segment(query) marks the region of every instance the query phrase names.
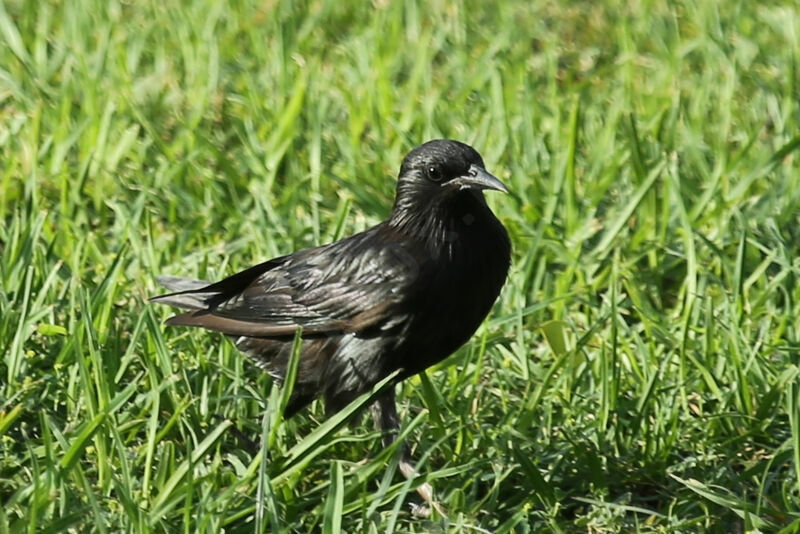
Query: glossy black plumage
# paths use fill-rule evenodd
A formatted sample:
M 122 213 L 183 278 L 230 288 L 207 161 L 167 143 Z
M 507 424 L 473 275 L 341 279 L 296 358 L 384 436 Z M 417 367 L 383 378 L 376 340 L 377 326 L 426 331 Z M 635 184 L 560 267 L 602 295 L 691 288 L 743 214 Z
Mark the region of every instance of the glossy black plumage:
M 318 396 L 324 396 L 327 411 L 332 413 L 397 369 L 401 369 L 401 379 L 416 373 L 445 358 L 468 340 L 488 313 L 505 280 L 510 262 L 510 244 L 506 231 L 485 203 L 482 189 L 507 189 L 484 169 L 482 158 L 470 146 L 451 140 L 433 140 L 414 149 L 404 158 L 399 177 L 395 204 L 389 219 L 370 229 L 334 243 L 297 252 L 271 260 L 214 283 L 160 276 L 159 282 L 176 292 L 151 299 L 189 310 L 169 319 L 166 324 L 202 327 L 229 335 L 242 351 L 279 380 L 283 378 L 296 328 L 302 326 L 303 338 L 299 368 L 287 415 L 295 413 Z M 390 401 L 393 411 L 393 392 L 383 402 Z

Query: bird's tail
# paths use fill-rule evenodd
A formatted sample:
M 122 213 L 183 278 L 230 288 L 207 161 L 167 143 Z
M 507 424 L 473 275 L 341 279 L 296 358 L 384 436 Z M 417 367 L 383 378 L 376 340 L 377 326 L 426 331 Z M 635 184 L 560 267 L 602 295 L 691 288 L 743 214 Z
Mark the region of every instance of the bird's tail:
M 203 309 L 207 307 L 206 299 L 217 294 L 217 291 L 202 292 L 202 289 L 209 286 L 209 282 L 205 281 L 179 277 L 168 275 L 162 275 L 155 278 L 159 284 L 172 291 L 173 293 L 152 297 L 148 300 L 162 304 L 170 305 L 184 309 L 191 310 Z

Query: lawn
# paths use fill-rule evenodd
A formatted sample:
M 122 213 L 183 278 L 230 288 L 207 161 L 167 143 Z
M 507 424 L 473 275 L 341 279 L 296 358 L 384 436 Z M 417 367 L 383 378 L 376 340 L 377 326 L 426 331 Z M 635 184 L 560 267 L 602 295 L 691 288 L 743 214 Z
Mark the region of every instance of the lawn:
M 0 11 L 0 532 L 405 532 L 800 532 L 800 12 L 794 2 L 667 0 L 541 2 L 405 1 L 56 1 L 4 0 Z M 509 230 L 514 248 L 510 276 L 492 312 L 471 341 L 450 358 L 397 388 L 404 431 L 422 476 L 407 482 L 397 470 L 398 447 L 384 448 L 368 417 L 325 419 L 322 404 L 281 422 L 282 391 L 217 333 L 162 326 L 171 310 L 148 304 L 158 273 L 216 279 L 269 258 L 361 231 L 388 216 L 401 158 L 410 148 L 435 136 L 459 139 L 474 146 L 513 193 L 488 195 L 488 202 Z M 415 517 L 416 487 L 427 480 L 447 514 Z M 356 413 L 370 398 L 360 398 L 343 413 Z

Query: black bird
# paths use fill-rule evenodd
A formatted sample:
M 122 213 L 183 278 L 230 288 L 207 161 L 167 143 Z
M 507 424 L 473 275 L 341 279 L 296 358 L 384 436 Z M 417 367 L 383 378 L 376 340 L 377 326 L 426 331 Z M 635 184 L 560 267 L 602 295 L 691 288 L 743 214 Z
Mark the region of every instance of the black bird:
M 158 277 L 159 283 L 176 292 L 150 300 L 190 310 L 167 319 L 167 324 L 202 327 L 229 335 L 238 348 L 278 380 L 284 379 L 296 329 L 301 326 L 303 339 L 295 384 L 285 415 L 289 417 L 322 395 L 328 414 L 332 414 L 396 370 L 400 370 L 398 381 L 417 373 L 447 357 L 470 338 L 490 310 L 505 281 L 510 261 L 510 243 L 506 230 L 486 204 L 482 191 L 488 189 L 508 192 L 507 188 L 485 169 L 481 156 L 471 147 L 458 141 L 439 139 L 414 148 L 404 159 L 399 174 L 395 203 L 389 219 L 365 231 L 333 243 L 299 251 L 264 262 L 215 283 L 171 277 Z M 377 400 L 373 413 L 388 445 L 398 426 L 393 387 Z

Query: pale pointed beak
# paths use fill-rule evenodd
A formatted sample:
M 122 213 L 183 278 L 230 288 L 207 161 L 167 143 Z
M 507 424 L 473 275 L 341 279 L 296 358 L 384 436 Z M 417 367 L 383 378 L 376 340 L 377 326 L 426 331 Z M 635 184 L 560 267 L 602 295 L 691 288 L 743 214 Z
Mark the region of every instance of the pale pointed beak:
M 496 177 L 481 167 L 473 164 L 465 175 L 457 177 L 449 181 L 446 185 L 460 189 L 496 190 L 505 193 L 509 193 L 508 188 Z

